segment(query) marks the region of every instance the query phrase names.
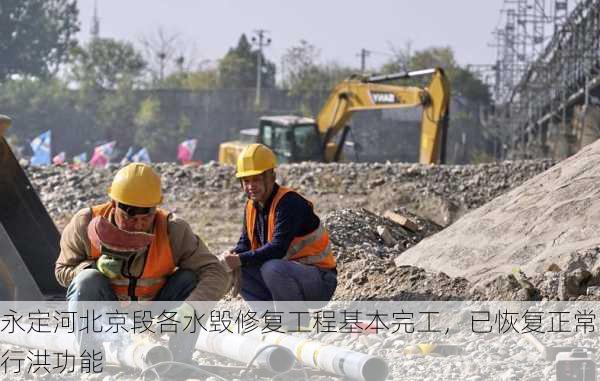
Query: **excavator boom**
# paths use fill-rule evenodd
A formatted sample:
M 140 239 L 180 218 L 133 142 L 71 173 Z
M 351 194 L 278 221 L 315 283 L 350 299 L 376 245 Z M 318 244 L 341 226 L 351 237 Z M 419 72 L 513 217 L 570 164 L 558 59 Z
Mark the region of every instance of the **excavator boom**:
M 54 275 L 54 262 L 58 256 L 60 236 L 57 229 L 3 135 L 4 130 L 10 125 L 10 119 L 0 115 L 0 278 L 0 300 L 38 300 L 64 297 L 64 290 L 57 282 Z
M 319 130 L 325 137 L 325 145 L 331 142 L 332 138 L 345 128 L 353 113 L 358 111 L 409 108 L 423 106 L 423 112 L 421 126 L 420 163 L 439 163 L 444 161 L 444 150 L 449 108 L 449 85 L 442 69 L 436 68 L 403 73 L 399 73 L 362 78 L 354 77 L 344 81 L 335 87 L 316 119 Z M 427 75 L 432 77 L 428 86 L 424 88 L 382 83 L 396 80 L 412 78 Z

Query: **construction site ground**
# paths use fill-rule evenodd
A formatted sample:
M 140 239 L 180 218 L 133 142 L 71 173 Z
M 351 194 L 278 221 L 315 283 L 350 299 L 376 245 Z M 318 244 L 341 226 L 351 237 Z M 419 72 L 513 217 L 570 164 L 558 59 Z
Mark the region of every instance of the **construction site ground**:
M 561 163 L 544 160 L 457 166 L 429 166 L 399 163 L 292 164 L 277 169 L 278 183 L 295 188 L 314 203 L 316 210 L 329 230 L 338 261 L 339 283 L 333 299 L 395 301 L 437 300 L 597 300 L 600 296 L 600 276 L 597 258 L 600 245 L 600 200 L 596 183 L 600 166 L 600 144 L 596 143 Z M 212 163 L 199 166 L 182 166 L 166 163 L 155 165 L 161 174 L 166 195 L 164 207 L 185 218 L 215 253 L 233 248 L 239 236 L 245 198 L 233 174 L 233 168 Z M 29 176 L 58 227 L 62 229 L 76 210 L 106 200 L 106 190 L 117 167 L 102 170 L 54 166 L 45 168 L 27 167 Z M 536 361 L 529 352 L 522 348 L 503 357 L 510 359 L 516 356 L 526 362 L 508 370 L 502 366 L 475 365 L 472 379 L 521 379 L 529 361 Z M 442 367 L 450 380 L 458 361 L 472 361 L 478 355 L 472 354 L 452 363 L 439 359 L 431 361 L 409 355 L 391 363 L 390 379 L 395 379 L 411 364 L 422 370 L 423 375 L 437 366 Z M 385 335 L 367 339 L 351 340 L 347 345 L 361 351 L 377 354 L 378 342 L 385 342 Z M 494 341 L 462 337 L 465 348 L 495 346 Z M 548 379 L 553 371 L 550 362 L 531 379 Z M 197 353 L 197 358 L 205 362 L 223 361 Z M 399 348 L 409 345 L 408 341 L 387 339 Z

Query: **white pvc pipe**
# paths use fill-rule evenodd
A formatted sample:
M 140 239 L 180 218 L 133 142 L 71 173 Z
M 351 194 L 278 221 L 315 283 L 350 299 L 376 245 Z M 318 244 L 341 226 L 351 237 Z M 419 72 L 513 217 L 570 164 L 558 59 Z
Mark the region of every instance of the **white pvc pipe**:
M 104 343 L 107 364 L 126 366 L 131 368 L 142 369 L 160 362 L 173 361 L 172 352 L 167 348 L 158 344 L 150 342 L 137 342 L 122 344 L 116 342 Z M 76 339 L 75 334 L 58 330 L 56 333 L 45 333 L 32 331 L 27 333 L 12 333 L 0 332 L 0 342 L 19 346 L 23 346 L 31 348 L 46 349 L 55 352 L 62 352 L 66 351 L 75 355 L 79 355 L 79 351 Z M 171 367 L 165 366 L 159 369 L 160 374 L 166 371 Z
M 262 343 L 254 337 L 248 335 L 246 336 L 228 333 L 213 333 L 204 331 L 200 334 L 195 348 L 203 351 L 220 355 L 246 364 L 250 362 L 257 352 L 262 351 L 254 361 L 257 366 L 275 373 L 282 373 L 291 370 L 295 362 L 294 355 L 290 350 L 281 346 L 272 347 L 264 349 L 268 344 Z
M 382 358 L 357 352 L 322 343 L 317 341 L 313 341 L 276 332 L 271 332 L 266 334 L 258 334 L 264 343 L 280 345 L 289 349 L 295 354 L 297 360 L 305 365 L 332 373 L 341 376 L 360 381 L 382 381 L 386 379 L 389 371 L 387 364 Z

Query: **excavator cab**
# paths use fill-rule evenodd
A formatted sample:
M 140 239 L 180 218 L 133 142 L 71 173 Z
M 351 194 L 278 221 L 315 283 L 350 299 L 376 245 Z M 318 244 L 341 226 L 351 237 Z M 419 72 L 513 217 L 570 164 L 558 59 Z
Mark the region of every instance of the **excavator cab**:
M 307 161 L 323 161 L 322 141 L 316 124 L 314 119 L 304 117 L 292 116 L 271 116 L 261 118 L 259 127 L 258 142 L 269 146 L 277 156 L 278 163 L 289 163 Z

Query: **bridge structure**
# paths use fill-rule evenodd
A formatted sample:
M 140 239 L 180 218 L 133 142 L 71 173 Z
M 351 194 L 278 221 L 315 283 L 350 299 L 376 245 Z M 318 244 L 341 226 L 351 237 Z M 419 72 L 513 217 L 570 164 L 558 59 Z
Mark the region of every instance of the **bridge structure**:
M 600 137 L 600 0 L 577 0 L 570 11 L 566 0 L 504 0 L 510 6 L 505 12 L 506 25 L 496 31 L 497 60 L 494 69 L 495 74 L 494 95 L 496 102 L 495 118 L 491 119 L 497 137 L 503 141 L 507 158 L 523 158 L 550 157 L 561 159 L 575 153 L 584 145 Z

